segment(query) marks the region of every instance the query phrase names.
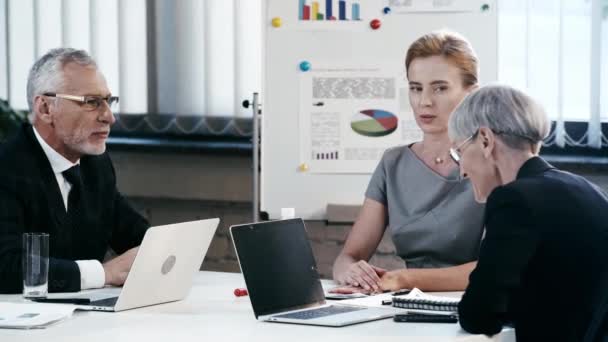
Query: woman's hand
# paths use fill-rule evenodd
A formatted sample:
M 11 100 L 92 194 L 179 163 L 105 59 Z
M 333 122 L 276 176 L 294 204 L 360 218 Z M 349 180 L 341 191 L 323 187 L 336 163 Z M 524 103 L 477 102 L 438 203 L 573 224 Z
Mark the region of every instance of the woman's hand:
M 386 228 L 388 215 L 386 207 L 384 204 L 372 199 L 366 198 L 358 217 L 352 229 L 349 234 L 342 251 L 335 260 L 333 267 L 333 277 L 335 281 L 341 285 L 349 285 L 361 288 L 370 291 L 377 292 L 379 288 L 378 283 L 381 276 L 387 271 L 371 265 L 367 262 L 373 255 L 384 234 Z
M 339 284 L 360 287 L 366 290 L 377 292 L 380 288 L 379 283 L 382 276 L 388 272 L 386 270 L 369 264 L 366 261 L 360 260 L 349 265 L 345 271 L 338 275 L 335 279 Z
M 408 276 L 408 269 L 401 269 L 387 272 L 382 276 L 379 282 L 379 286 L 382 291 L 397 291 L 403 289 L 411 289 L 411 282 Z

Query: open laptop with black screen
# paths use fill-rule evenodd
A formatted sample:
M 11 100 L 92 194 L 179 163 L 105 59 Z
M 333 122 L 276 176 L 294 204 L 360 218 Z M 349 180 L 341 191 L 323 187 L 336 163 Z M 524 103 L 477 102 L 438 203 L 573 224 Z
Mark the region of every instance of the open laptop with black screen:
M 330 326 L 336 327 L 391 317 L 395 314 L 393 310 L 381 308 L 372 308 L 338 304 L 326 304 L 324 293 L 304 223 L 301 218 L 231 226 L 230 231 L 255 315 L 257 319 L 263 321 Z

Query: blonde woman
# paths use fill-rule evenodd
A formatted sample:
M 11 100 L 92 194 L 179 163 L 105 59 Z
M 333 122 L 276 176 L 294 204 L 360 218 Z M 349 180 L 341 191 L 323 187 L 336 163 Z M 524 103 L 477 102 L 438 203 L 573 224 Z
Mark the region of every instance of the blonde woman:
M 367 291 L 392 290 L 417 287 L 424 290 L 463 290 L 467 284 L 468 275 L 474 267 L 483 230 L 482 220 L 483 206 L 473 201 L 471 182 L 460 178 L 458 166 L 449 158 L 450 141 L 447 130 L 450 114 L 463 98 L 478 86 L 478 58 L 467 40 L 458 34 L 447 31 L 438 31 L 420 37 L 408 49 L 405 61 L 409 86 L 409 99 L 418 125 L 424 134 L 422 140 L 407 146 L 396 147 L 386 151 L 370 181 L 363 206 L 343 249 L 334 264 L 333 274 L 336 281 L 343 285 L 359 287 Z M 406 268 L 389 272 L 368 263 L 386 230 L 391 236 L 399 256 L 404 260 Z

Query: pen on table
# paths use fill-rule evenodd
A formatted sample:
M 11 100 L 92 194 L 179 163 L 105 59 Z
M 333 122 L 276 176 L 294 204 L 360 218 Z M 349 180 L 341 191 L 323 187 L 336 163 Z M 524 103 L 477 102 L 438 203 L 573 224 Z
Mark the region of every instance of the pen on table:
M 392 296 L 406 295 L 410 293 L 412 291 L 409 289 L 403 289 L 396 291 L 392 293 Z
M 69 304 L 90 304 L 90 299 L 86 298 L 31 298 L 32 301 L 43 303 L 50 303 Z
M 402 289 L 397 291 L 396 291 L 391 294 L 393 296 L 406 295 L 410 293 L 412 291 L 408 289 Z M 384 305 L 392 305 L 392 300 L 390 299 L 384 299 L 386 300 L 382 300 L 381 304 Z

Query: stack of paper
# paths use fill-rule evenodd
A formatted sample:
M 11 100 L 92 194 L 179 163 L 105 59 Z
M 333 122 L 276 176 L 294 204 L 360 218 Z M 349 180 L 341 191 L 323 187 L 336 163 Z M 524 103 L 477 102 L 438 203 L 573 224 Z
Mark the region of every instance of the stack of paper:
M 413 310 L 451 312 L 457 312 L 460 298 L 455 298 L 440 296 L 429 295 L 416 288 L 414 288 L 408 295 L 402 296 L 395 296 L 392 300 L 392 306 L 413 311 Z
M 45 328 L 50 325 L 68 318 L 72 315 L 75 307 L 71 305 L 37 304 L 38 303 L 14 303 L 2 302 L 0 305 L 0 328 L 15 329 L 38 329 Z
M 416 299 L 421 299 L 431 301 L 437 301 L 444 302 L 457 305 L 460 301 L 460 297 L 451 297 L 431 295 L 422 291 L 417 288 L 413 288 L 410 293 L 404 296 L 399 296 L 399 298 Z

